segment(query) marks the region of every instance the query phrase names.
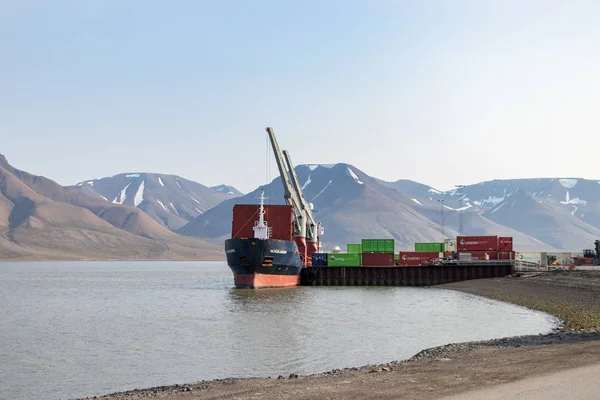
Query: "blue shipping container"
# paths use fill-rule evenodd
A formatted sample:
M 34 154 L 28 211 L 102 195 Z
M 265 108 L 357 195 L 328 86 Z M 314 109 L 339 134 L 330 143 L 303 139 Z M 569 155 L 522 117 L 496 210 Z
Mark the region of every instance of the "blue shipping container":
M 328 264 L 328 253 L 313 253 L 312 256 L 312 266 L 327 266 Z

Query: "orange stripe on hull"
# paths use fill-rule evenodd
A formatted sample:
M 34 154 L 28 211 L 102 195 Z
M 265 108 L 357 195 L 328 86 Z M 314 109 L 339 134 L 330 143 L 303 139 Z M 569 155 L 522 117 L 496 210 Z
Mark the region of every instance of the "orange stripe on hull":
M 300 282 L 300 275 L 283 275 L 261 274 L 255 274 L 240 274 L 234 275 L 234 280 L 236 288 L 265 288 L 288 287 L 298 286 Z

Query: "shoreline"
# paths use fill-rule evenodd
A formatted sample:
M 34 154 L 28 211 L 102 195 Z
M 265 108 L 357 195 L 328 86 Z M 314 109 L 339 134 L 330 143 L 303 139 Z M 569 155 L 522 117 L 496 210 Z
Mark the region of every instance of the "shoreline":
M 0 258 L 0 263 L 7 262 L 34 262 L 38 263 L 45 262 L 102 262 L 117 261 L 121 262 L 125 261 L 140 262 L 154 261 L 165 262 L 185 262 L 189 261 L 202 262 L 226 262 L 226 258 L 189 258 L 173 259 L 165 258 L 167 259 L 157 258 L 104 258 L 65 258 L 47 259 L 25 258 L 18 258 L 12 259 L 4 258 Z
M 521 306 L 550 314 L 563 323 L 549 334 L 529 335 L 479 341 L 455 343 L 424 349 L 408 359 L 332 370 L 313 374 L 270 377 L 225 378 L 131 390 L 80 399 L 124 400 L 138 398 L 159 398 L 167 400 L 192 399 L 217 399 L 260 398 L 266 399 L 285 398 L 317 399 L 322 398 L 341 398 L 369 396 L 381 386 L 382 380 L 388 384 L 385 391 L 390 390 L 388 398 L 404 398 L 405 394 L 427 399 L 436 399 L 444 395 L 459 394 L 469 389 L 482 387 L 491 383 L 513 382 L 515 377 L 507 367 L 516 363 L 532 365 L 517 375 L 521 377 L 537 376 L 538 364 L 543 363 L 543 371 L 557 371 L 571 367 L 578 367 L 600 362 L 600 273 L 591 271 L 554 271 L 541 274 L 517 274 L 513 277 L 472 280 L 439 285 L 434 287 L 472 294 Z M 425 389 L 414 383 L 424 379 L 430 381 L 432 366 L 442 384 L 437 389 L 428 384 Z M 407 372 L 415 372 L 414 379 L 399 386 L 393 384 L 394 379 L 385 380 L 385 376 L 393 376 L 401 381 Z M 474 375 L 454 388 L 450 381 L 470 371 Z M 548 363 L 549 353 L 559 356 L 564 362 Z M 480 362 L 484 364 L 474 371 L 472 366 Z M 492 376 L 505 376 L 504 380 Z M 318 389 L 309 393 L 308 388 Z M 523 352 L 532 353 L 524 357 Z M 541 358 L 536 365 L 536 357 Z M 507 364 L 498 370 L 502 363 Z

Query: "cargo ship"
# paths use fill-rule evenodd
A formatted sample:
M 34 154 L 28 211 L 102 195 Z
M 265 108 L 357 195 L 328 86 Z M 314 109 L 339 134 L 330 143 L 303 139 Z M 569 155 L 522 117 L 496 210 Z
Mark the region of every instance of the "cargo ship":
M 235 286 L 239 288 L 248 288 L 252 289 L 263 288 L 298 286 L 303 263 L 296 242 L 289 240 L 272 239 L 272 228 L 265 219 L 264 190 L 261 191 L 260 204 L 257 211 L 257 219 L 248 219 L 246 223 L 242 223 L 241 229 L 253 222 L 253 237 L 235 237 L 225 241 L 225 250 L 228 264 L 233 273 Z M 239 218 L 239 214 L 234 212 L 234 219 L 233 230 L 237 228 L 235 217 Z
M 228 265 L 232 271 L 236 288 L 244 288 L 255 289 L 299 286 L 302 269 L 312 265 L 312 255 L 319 250 L 319 235 L 323 233 L 323 228 L 315 220 L 312 214 L 312 206 L 305 199 L 287 151 L 280 151 L 272 128 L 268 127 L 267 130 L 278 167 L 284 190 L 285 205 L 265 205 L 264 188 L 261 192 L 259 204 L 234 204 L 231 238 L 225 241 L 225 250 Z

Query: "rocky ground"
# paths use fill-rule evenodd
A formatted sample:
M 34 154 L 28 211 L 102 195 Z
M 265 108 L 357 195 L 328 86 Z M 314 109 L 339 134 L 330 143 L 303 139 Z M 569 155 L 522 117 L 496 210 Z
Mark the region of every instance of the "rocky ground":
M 226 379 L 137 390 L 103 396 L 98 399 L 113 400 L 156 398 L 167 400 L 196 399 L 343 399 L 351 398 L 372 399 L 437 399 L 456 394 L 572 368 L 600 364 L 600 272 L 558 271 L 538 274 L 522 274 L 512 277 L 458 282 L 439 286 L 443 288 L 461 291 L 507 301 L 554 314 L 563 320 L 564 324 L 559 331 L 548 335 L 528 336 L 448 345 L 424 350 L 408 360 L 391 362 L 384 364 L 334 370 L 326 373 L 306 376 L 291 375 L 286 377 L 235 379 Z

